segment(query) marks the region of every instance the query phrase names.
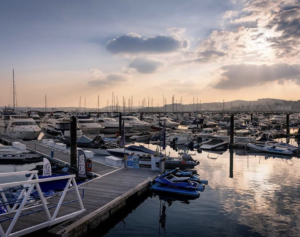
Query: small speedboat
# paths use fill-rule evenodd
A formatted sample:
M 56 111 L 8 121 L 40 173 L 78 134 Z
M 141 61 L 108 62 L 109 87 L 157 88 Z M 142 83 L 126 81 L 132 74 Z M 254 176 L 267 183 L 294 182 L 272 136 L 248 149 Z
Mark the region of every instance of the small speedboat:
M 173 195 L 176 195 L 188 197 L 198 198 L 200 195 L 199 191 L 195 190 L 191 190 L 185 189 L 174 188 L 162 185 L 158 183 L 153 183 L 155 184 L 151 184 L 150 190 L 152 190 L 156 192 L 165 193 Z
M 143 146 L 140 146 L 132 145 L 124 148 L 120 148 L 108 149 L 106 150 L 113 156 L 120 157 L 124 157 L 124 153 L 127 155 L 129 155 L 133 153 L 136 155 L 141 155 L 139 156 L 148 155 L 155 155 L 156 153 L 156 151 L 151 150 Z
M 5 146 L 1 144 L 0 145 L 0 164 L 11 164 L 30 163 L 36 163 L 41 161 L 42 160 L 42 156 L 26 149 L 26 145 L 16 142 L 12 144 L 14 145 L 12 146 Z
M 256 144 L 248 143 L 247 146 L 249 149 L 262 152 L 270 153 L 275 154 L 292 155 L 294 154 L 293 150 L 290 149 L 285 147 L 275 145 L 277 144 L 275 143 L 270 143 L 260 144 L 254 143 Z
M 214 139 L 211 139 L 207 142 L 206 142 L 200 146 L 200 149 L 205 150 L 226 150 L 228 145 L 228 141 L 224 141 L 220 139 L 216 138 L 212 138 Z
M 175 169 L 167 173 L 172 174 L 177 177 L 186 177 L 190 179 L 192 181 L 201 183 L 207 185 L 208 183 L 208 181 L 206 180 L 201 180 L 199 176 L 197 174 L 193 174 L 193 172 L 191 171 L 183 171 L 178 168 Z
M 198 190 L 199 184 L 200 183 L 196 182 L 190 181 L 189 177 L 177 177 L 171 174 L 167 173 L 156 178 L 155 181 L 156 182 L 162 185 L 174 188 L 184 189 L 191 190 Z M 202 189 L 202 186 L 201 187 Z
M 137 134 L 129 137 L 130 140 L 141 141 L 145 141 L 149 140 L 152 135 L 151 133 L 147 132 L 144 132 Z
M 101 137 L 100 135 L 97 136 L 93 139 L 90 138 L 84 135 L 80 136 L 77 141 L 77 146 L 83 148 L 101 148 L 105 143 L 105 142 Z M 70 146 L 70 139 L 67 139 L 63 137 L 59 137 L 59 139 L 60 141 L 68 146 Z

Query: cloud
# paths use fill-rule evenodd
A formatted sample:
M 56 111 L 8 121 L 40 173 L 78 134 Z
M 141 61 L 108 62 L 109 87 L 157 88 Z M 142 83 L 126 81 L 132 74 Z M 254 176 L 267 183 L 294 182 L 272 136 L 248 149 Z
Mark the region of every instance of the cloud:
M 279 81 L 281 84 L 286 81 L 294 81 L 300 85 L 300 64 L 289 65 L 289 64 L 262 65 L 261 65 L 240 64 L 238 65 L 231 65 L 220 67 L 224 71 L 221 75 L 221 77 L 212 87 L 219 89 L 229 90 L 234 89 L 238 89 L 252 86 L 256 86 L 263 85 L 269 82 Z
M 157 61 L 151 60 L 150 59 L 136 58 L 129 64 L 129 67 L 132 68 L 136 69 L 138 72 L 147 74 L 155 72 L 158 68 L 162 66 L 162 63 Z
M 204 50 L 206 51 L 199 52 L 198 55 L 198 59 L 196 59 L 196 61 L 201 62 L 208 62 L 216 59 L 217 58 L 222 57 L 226 55 L 227 54 L 221 51 L 213 50 Z
M 299 49 L 300 41 L 299 37 L 300 33 L 300 5 L 296 6 L 287 8 L 287 10 L 283 10 L 272 16 L 272 17 L 267 27 L 272 29 L 276 32 L 281 34 L 280 36 L 270 37 L 269 41 L 273 43 L 272 45 L 277 51 L 277 55 L 279 56 L 294 57 L 300 53 L 300 47 Z
M 167 31 L 172 35 L 179 36 L 184 34 L 185 32 L 185 28 L 169 27 L 171 28 L 167 28 Z
M 135 33 L 131 33 L 118 37 L 109 41 L 106 48 L 110 53 L 115 54 L 130 54 L 153 53 L 158 54 L 175 52 L 183 49 L 187 49 L 189 46 L 189 41 L 185 39 L 183 40 L 174 37 L 161 35 L 153 37 L 146 38 L 139 35 Z
M 127 77 L 121 74 L 117 73 L 113 73 L 106 75 L 104 73 L 97 69 L 91 69 L 90 72 L 90 79 L 92 80 L 88 81 L 88 83 L 89 85 L 94 87 L 105 88 L 112 87 L 128 81 Z

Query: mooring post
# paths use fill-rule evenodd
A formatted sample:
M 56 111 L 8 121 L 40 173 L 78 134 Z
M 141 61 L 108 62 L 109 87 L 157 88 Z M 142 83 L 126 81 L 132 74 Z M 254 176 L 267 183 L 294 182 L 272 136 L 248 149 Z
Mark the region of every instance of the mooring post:
M 229 177 L 232 178 L 233 178 L 233 151 L 234 150 L 230 149 L 230 168 L 229 172 L 230 170 Z
M 251 113 L 251 124 L 253 120 L 253 113 Z
M 143 113 L 141 111 L 140 116 L 140 120 L 143 121 Z
M 234 114 L 231 114 L 230 127 L 230 146 L 233 146 L 234 142 Z
M 119 116 L 119 136 L 121 136 L 122 128 L 121 130 L 122 124 L 122 114 L 120 111 Z M 124 126 L 125 128 L 125 125 Z
M 70 166 L 73 168 L 77 169 L 77 118 L 74 116 L 72 116 L 70 122 L 70 128 L 71 126 L 70 135 Z
M 286 135 L 288 136 L 290 134 L 289 125 L 289 113 L 287 113 L 286 116 Z

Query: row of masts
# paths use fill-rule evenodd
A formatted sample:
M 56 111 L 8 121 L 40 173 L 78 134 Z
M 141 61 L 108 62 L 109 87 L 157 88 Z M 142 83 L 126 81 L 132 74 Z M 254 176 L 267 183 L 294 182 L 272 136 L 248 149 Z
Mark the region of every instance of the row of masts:
M 155 107 L 154 99 L 149 97 L 148 98 L 144 98 L 140 101 L 138 106 L 134 106 L 134 99 L 131 95 L 127 100 L 123 95 L 122 100 L 122 106 L 119 102 L 119 98 L 112 92 L 111 104 L 107 99 L 107 105 L 104 111 L 117 112 L 133 112 L 142 109 L 146 112 L 146 111 L 151 112 L 162 110 L 162 112 L 173 112 L 184 111 L 184 105 L 182 96 L 178 101 L 173 94 L 172 99 L 171 105 L 167 105 L 167 99 L 163 94 L 162 106 L 161 108 L 159 102 Z M 13 109 L 15 110 L 17 106 L 16 90 L 15 81 L 14 68 L 13 71 Z M 192 105 L 192 111 L 201 111 L 201 99 L 199 104 L 198 101 L 198 97 L 195 99 L 193 96 Z M 100 99 L 98 94 L 97 111 L 100 112 Z M 47 95 L 45 95 L 45 112 L 47 112 Z M 78 111 L 82 110 L 81 103 L 81 95 L 79 101 L 79 106 Z M 86 111 L 86 97 L 84 97 L 84 108 Z M 224 99 L 223 101 L 223 111 L 224 109 Z
M 107 99 L 106 107 L 102 108 L 101 111 L 114 112 L 135 112 L 141 109 L 145 111 L 152 112 L 161 110 L 163 112 L 173 112 L 184 111 L 184 107 L 187 104 L 183 104 L 183 100 L 182 96 L 178 101 L 175 97 L 173 94 L 171 101 L 173 102 L 171 104 L 167 104 L 167 99 L 163 94 L 162 107 L 159 102 L 155 105 L 154 99 L 150 97 L 144 98 L 138 101 L 138 105 L 134 105 L 134 99 L 132 95 L 128 98 L 121 96 L 121 101 L 119 101 L 119 97 L 112 92 L 111 100 Z M 192 106 L 192 110 L 197 111 L 201 111 L 201 100 L 197 100 L 199 99 L 194 97 L 190 104 Z M 86 103 L 86 97 L 84 97 L 84 106 L 83 108 L 81 102 L 82 97 L 80 95 L 79 99 L 79 103 L 78 110 L 80 111 L 87 110 Z M 100 112 L 100 100 L 98 95 L 97 107 L 97 111 Z

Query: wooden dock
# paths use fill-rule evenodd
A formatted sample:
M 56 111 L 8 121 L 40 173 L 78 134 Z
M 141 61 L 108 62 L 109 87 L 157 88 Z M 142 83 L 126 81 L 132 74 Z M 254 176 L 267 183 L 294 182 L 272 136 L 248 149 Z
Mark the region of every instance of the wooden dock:
M 93 160 L 93 171 L 98 177 L 88 182 L 79 185 L 79 189 L 84 189 L 84 194 L 83 203 L 86 210 L 85 212 L 48 230 L 49 233 L 56 236 L 82 236 L 88 233 L 88 231 L 95 228 L 104 221 L 108 219 L 119 210 L 126 206 L 127 201 L 131 198 L 140 196 L 143 193 L 148 190 L 149 182 L 157 176 L 157 172 L 151 170 L 146 168 L 135 169 L 110 167 L 97 162 Z M 51 153 L 51 149 L 42 145 L 37 141 L 22 141 L 0 134 L 0 139 L 5 139 L 9 141 L 17 141 L 26 144 L 27 148 L 49 157 Z M 29 227 L 42 218 L 47 218 L 43 212 L 40 212 L 33 215 L 34 216 L 29 215 L 20 219 L 14 229 L 16 231 Z M 55 159 L 61 162 L 69 163 L 70 155 L 60 151 L 54 151 L 54 159 Z M 78 207 L 78 203 L 75 202 L 61 207 L 60 215 L 64 215 L 68 212 L 74 210 Z M 56 202 L 55 198 L 49 198 L 47 202 Z M 70 196 L 66 197 L 67 201 L 73 199 L 71 191 Z

